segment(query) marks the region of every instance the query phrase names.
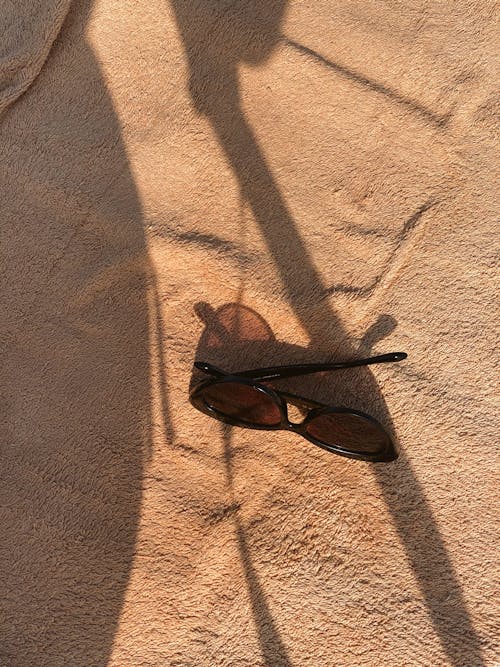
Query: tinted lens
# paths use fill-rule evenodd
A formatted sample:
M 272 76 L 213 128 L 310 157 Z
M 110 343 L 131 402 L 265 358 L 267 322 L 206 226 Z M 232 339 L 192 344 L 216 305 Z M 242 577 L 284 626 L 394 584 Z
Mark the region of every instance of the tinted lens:
M 310 421 L 306 428 L 308 434 L 317 440 L 325 444 L 339 447 L 362 454 L 375 454 L 381 452 L 387 446 L 387 437 L 382 428 L 363 417 L 346 413 L 326 413 L 319 416 Z
M 202 391 L 202 397 L 208 407 L 223 415 L 244 423 L 271 426 L 278 425 L 281 421 L 281 413 L 279 407 L 269 395 L 249 385 L 233 382 L 224 382 L 211 385 Z

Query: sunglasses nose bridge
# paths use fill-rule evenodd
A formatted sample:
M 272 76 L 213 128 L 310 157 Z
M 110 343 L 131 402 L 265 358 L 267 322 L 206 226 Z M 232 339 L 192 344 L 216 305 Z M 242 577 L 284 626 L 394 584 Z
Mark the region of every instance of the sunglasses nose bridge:
M 301 432 L 302 430 L 303 424 L 306 419 L 306 415 L 300 420 L 301 415 L 297 415 L 300 421 L 293 421 L 290 417 L 290 412 L 289 403 L 285 400 L 284 413 L 285 418 L 284 421 L 284 425 L 287 430 L 295 432 Z
M 285 417 L 284 424 L 287 431 L 293 431 L 296 433 L 301 433 L 303 430 L 303 425 L 308 416 L 303 417 L 300 421 L 293 421 L 290 419 L 290 415 L 288 411 L 288 404 L 285 409 Z

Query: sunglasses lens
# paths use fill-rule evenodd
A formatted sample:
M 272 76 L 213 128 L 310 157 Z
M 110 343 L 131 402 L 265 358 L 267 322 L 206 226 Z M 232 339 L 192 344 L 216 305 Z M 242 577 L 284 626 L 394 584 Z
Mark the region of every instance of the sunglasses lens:
M 226 416 L 243 423 L 267 426 L 275 426 L 281 423 L 282 416 L 279 407 L 271 396 L 250 385 L 234 382 L 220 382 L 203 389 L 202 396 L 207 406 L 221 415 Z
M 387 445 L 387 436 L 380 426 L 361 416 L 347 413 L 327 413 L 318 416 L 310 421 L 306 426 L 307 434 L 324 444 L 343 448 L 354 453 L 365 454 L 376 454 L 383 451 Z

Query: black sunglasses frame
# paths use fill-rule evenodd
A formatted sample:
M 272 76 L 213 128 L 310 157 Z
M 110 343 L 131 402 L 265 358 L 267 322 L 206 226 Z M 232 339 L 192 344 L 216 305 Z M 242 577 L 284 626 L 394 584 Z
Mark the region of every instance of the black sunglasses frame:
M 303 437 L 310 442 L 329 452 L 353 459 L 362 460 L 369 462 L 387 462 L 395 460 L 398 456 L 394 443 L 386 430 L 375 418 L 363 412 L 349 408 L 329 406 L 310 399 L 274 389 L 260 382 L 288 378 L 313 373 L 378 363 L 401 361 L 407 357 L 406 353 L 398 352 L 369 358 L 329 364 L 310 364 L 283 366 L 248 370 L 236 373 L 228 373 L 206 362 L 195 362 L 194 366 L 212 377 L 195 385 L 190 393 L 190 403 L 203 413 L 227 424 L 255 430 L 265 430 L 269 431 L 284 430 L 291 431 Z M 251 387 L 271 398 L 280 410 L 281 420 L 279 424 L 265 425 L 251 422 L 241 421 L 225 414 L 208 405 L 203 398 L 203 391 L 216 384 L 237 383 Z M 327 444 L 311 436 L 307 431 L 308 424 L 317 417 L 326 414 L 347 414 L 366 420 L 378 428 L 385 437 L 382 449 L 376 453 L 358 452 L 347 449 L 340 446 Z M 307 408 L 309 411 L 303 421 L 298 423 L 291 422 L 288 415 L 288 403 Z

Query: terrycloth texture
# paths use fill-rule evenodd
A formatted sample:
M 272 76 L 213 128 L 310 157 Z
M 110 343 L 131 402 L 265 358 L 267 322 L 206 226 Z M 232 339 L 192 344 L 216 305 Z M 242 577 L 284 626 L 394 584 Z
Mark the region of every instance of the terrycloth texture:
M 458 2 L 236 1 L 178 0 L 73 2 L 8 0 L 0 8 L 0 184 L 2 211 L 1 338 L 4 360 L 1 377 L 0 584 L 0 664 L 4 667 L 257 667 L 409 667 L 491 667 L 498 664 L 495 539 L 496 486 L 494 365 L 495 153 L 495 4 Z M 338 359 L 406 349 L 407 362 L 288 382 L 289 386 L 321 401 L 365 409 L 395 431 L 402 455 L 392 464 L 371 465 L 330 455 L 294 435 L 225 428 L 192 408 L 186 399 L 195 357 L 235 370 L 270 363 Z

